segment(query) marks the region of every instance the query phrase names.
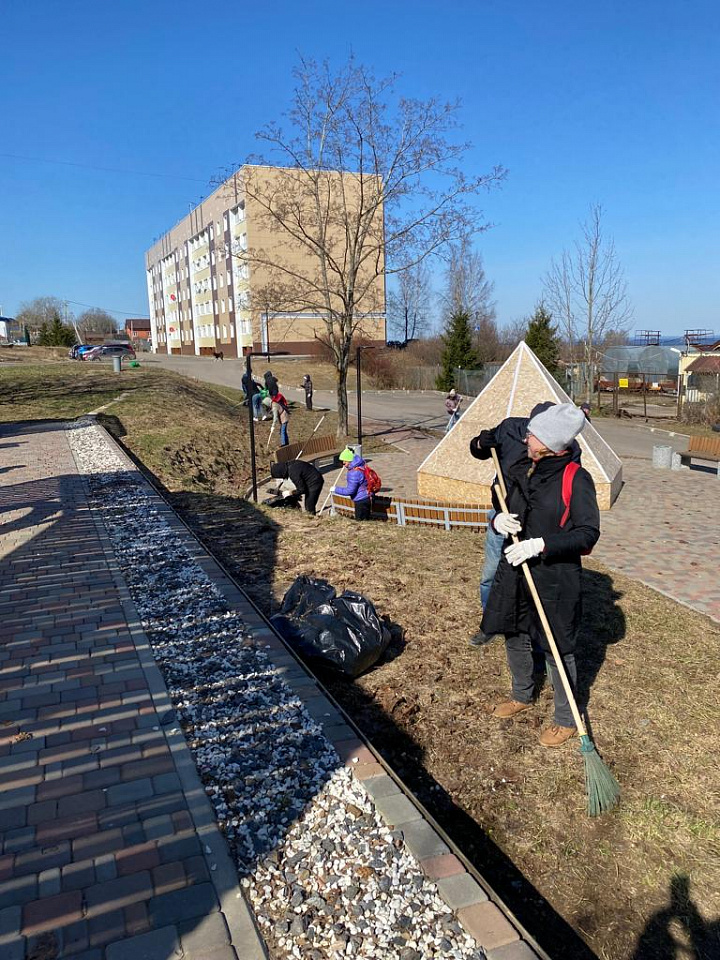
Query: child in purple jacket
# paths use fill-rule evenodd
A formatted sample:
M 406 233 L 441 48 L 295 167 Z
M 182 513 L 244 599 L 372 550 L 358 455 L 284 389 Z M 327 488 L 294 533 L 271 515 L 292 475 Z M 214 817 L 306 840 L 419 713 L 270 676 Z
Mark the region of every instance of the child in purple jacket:
M 346 486 L 342 487 L 337 486 L 333 489 L 339 495 L 348 497 L 353 500 L 356 520 L 362 521 L 371 519 L 372 502 L 368 490 L 367 481 L 364 470 L 365 462 L 363 458 L 346 449 L 339 456 L 339 460 L 347 464 Z

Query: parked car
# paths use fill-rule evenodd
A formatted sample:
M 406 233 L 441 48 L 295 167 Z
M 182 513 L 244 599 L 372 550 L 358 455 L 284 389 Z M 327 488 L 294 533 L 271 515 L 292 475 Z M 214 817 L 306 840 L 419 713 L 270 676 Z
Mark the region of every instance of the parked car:
M 117 356 L 128 359 L 134 360 L 136 356 L 134 349 L 131 344 L 103 344 L 92 349 L 86 352 L 82 355 L 82 360 L 97 360 L 110 359 Z

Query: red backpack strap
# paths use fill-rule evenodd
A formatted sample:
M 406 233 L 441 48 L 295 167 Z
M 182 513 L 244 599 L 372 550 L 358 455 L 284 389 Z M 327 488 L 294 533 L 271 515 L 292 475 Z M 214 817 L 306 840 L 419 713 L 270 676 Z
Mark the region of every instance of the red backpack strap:
M 560 528 L 564 527 L 569 517 L 573 483 L 575 475 L 580 467 L 578 463 L 574 462 L 570 462 L 566 466 L 563 473 L 562 484 L 562 502 L 566 506 L 560 522 Z

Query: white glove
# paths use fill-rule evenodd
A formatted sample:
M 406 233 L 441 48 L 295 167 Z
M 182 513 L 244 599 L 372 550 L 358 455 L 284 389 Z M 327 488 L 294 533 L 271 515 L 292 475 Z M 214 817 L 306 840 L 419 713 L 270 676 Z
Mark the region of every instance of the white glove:
M 519 533 L 522 527 L 515 514 L 501 512 L 496 514 L 493 520 L 493 526 L 496 532 L 507 536 Z
M 293 491 L 289 490 L 284 490 L 282 493 L 283 498 L 285 498 L 290 497 L 293 493 Z
M 506 548 L 504 552 L 509 563 L 513 566 L 517 566 L 526 561 L 539 555 L 545 549 L 545 544 L 543 538 L 531 538 L 511 545 Z

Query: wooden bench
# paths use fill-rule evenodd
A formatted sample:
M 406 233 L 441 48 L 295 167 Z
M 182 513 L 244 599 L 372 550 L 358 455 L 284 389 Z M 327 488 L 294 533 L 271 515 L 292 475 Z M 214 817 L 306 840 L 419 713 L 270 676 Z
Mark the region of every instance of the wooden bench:
M 300 458 L 306 461 L 312 461 L 317 466 L 333 466 L 339 452 L 337 438 L 333 435 L 314 436 L 306 441 L 279 447 L 275 453 L 275 462 L 280 463 Z
M 720 437 L 698 436 L 691 436 L 690 438 L 688 450 L 680 453 L 681 463 L 689 465 L 693 459 L 716 463 L 718 464 L 718 475 L 720 478 Z

